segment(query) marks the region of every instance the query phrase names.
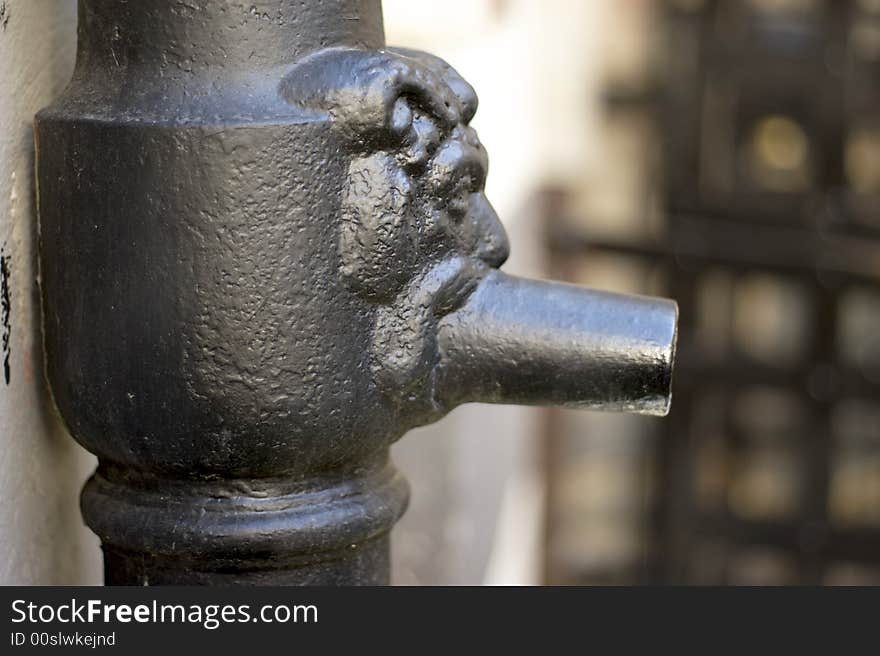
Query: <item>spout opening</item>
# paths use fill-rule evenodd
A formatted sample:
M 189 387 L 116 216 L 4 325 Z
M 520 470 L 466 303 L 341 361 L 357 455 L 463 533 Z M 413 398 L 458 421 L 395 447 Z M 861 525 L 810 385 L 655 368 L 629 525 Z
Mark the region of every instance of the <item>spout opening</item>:
M 675 360 L 677 352 L 678 326 L 679 309 L 676 301 L 669 301 L 672 307 L 673 314 L 672 321 L 673 333 L 666 352 L 665 365 L 666 374 L 663 384 L 665 392 L 657 397 L 656 405 L 646 404 L 643 410 L 637 411 L 638 413 L 652 416 L 664 417 L 668 415 L 671 409 L 674 371 Z

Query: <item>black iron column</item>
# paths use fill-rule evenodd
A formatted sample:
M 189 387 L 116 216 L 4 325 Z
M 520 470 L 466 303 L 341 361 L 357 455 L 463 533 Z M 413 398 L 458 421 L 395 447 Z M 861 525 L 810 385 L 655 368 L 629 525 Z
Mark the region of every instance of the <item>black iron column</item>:
M 410 428 L 435 420 L 460 403 L 474 401 L 563 404 L 664 414 L 668 406 L 676 311 L 672 302 L 612 295 L 510 277 L 497 270 L 507 256 L 507 237 L 483 194 L 487 156 L 468 123 L 476 109 L 476 94 L 446 63 L 423 53 L 385 48 L 379 0 L 167 1 L 80 0 L 78 60 L 73 80 L 63 97 L 37 117 L 42 282 L 47 373 L 57 407 L 75 438 L 99 457 L 99 468 L 82 493 L 83 517 L 102 540 L 108 584 L 204 583 L 384 583 L 388 575 L 388 531 L 406 506 L 406 485 L 388 461 L 388 446 Z

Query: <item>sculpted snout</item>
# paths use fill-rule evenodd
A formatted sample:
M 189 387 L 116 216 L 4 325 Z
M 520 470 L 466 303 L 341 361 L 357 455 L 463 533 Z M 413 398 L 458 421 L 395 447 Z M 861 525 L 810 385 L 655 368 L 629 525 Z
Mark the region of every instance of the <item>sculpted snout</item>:
M 566 285 L 517 279 L 496 271 L 509 256 L 508 236 L 484 192 L 489 157 L 469 122 L 478 106 L 475 92 L 445 61 L 411 50 L 388 50 L 374 53 L 331 51 L 315 56 L 287 76 L 286 93 L 325 113 L 339 136 L 355 151 L 350 164 L 338 242 L 343 277 L 351 290 L 371 304 L 375 316 L 369 354 L 371 376 L 404 428 L 432 421 L 456 405 L 469 401 L 551 404 L 663 414 L 668 410 L 678 311 L 673 302 L 590 292 Z M 334 80 L 360 80 L 358 89 L 332 85 Z M 342 67 L 346 75 L 332 74 Z
M 490 267 L 497 268 L 504 264 L 510 253 L 510 244 L 505 230 L 497 214 L 483 192 L 470 195 L 468 217 L 473 230 L 471 247 L 471 252 Z

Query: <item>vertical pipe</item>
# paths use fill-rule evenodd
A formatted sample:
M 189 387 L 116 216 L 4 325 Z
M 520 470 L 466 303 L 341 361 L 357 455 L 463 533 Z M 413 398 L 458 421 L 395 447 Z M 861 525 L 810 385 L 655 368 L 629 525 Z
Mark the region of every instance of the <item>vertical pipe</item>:
M 42 284 L 47 371 L 55 403 L 75 438 L 100 458 L 99 468 L 82 495 L 85 522 L 102 538 L 107 583 L 383 583 L 388 577 L 388 531 L 406 504 L 406 486 L 387 461 L 389 437 L 372 422 L 339 413 L 338 408 L 375 401 L 348 350 L 365 341 L 368 328 L 336 279 L 336 254 L 325 246 L 336 227 L 335 191 L 345 183 L 348 160 L 324 122 L 288 102 L 278 90 L 283 76 L 295 63 L 321 47 L 381 48 L 384 44 L 380 0 L 238 1 L 80 0 L 77 67 L 66 93 L 37 117 Z

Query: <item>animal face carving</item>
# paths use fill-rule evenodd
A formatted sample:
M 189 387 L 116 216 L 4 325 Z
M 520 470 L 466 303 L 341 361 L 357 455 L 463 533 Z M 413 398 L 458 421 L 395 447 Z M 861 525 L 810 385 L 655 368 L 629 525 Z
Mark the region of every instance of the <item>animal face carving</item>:
M 435 375 L 441 359 L 436 340 L 437 321 L 460 307 L 491 267 L 499 267 L 509 255 L 506 233 L 483 192 L 488 164 L 486 152 L 469 123 L 477 108 L 477 98 L 472 88 L 443 60 L 420 52 L 392 49 L 381 51 L 326 50 L 301 63 L 285 80 L 282 89 L 289 101 L 325 112 L 351 156 L 342 202 L 338 240 L 341 274 L 349 288 L 375 308 L 371 369 L 375 382 L 413 425 L 447 411 L 435 396 Z

